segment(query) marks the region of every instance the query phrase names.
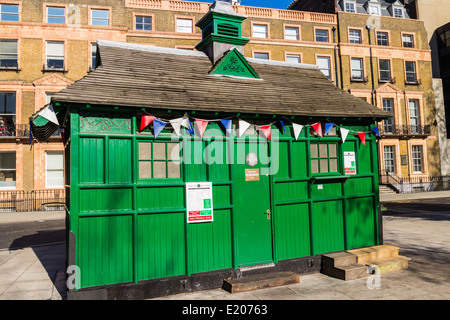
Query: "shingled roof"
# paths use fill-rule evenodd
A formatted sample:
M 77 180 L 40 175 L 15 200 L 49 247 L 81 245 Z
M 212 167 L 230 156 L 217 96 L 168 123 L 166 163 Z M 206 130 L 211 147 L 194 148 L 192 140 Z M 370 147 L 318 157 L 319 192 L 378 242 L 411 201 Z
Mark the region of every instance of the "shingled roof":
M 388 118 L 390 114 L 365 102 L 338 88 L 322 74 L 316 66 L 254 59 L 246 59 L 261 79 L 257 79 L 212 75 L 208 73 L 214 68 L 207 55 L 202 52 L 172 49 L 141 45 L 104 41 L 98 41 L 98 51 L 101 65 L 82 79 L 56 94 L 52 100 L 56 102 L 64 102 L 136 107 L 151 107 L 161 109 L 230 112 L 304 116 Z

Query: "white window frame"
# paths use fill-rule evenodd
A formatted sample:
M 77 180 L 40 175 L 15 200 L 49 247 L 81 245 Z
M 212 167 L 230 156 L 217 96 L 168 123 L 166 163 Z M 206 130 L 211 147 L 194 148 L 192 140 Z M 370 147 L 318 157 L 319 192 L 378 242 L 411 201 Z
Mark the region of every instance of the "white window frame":
M 356 13 L 356 2 L 354 1 L 344 1 L 344 11 L 350 13 Z M 351 9 L 346 5 L 352 6 L 352 8 Z
M 45 154 L 45 188 L 48 189 L 59 189 L 64 188 L 64 152 L 62 151 L 46 151 Z M 49 155 L 58 155 L 58 156 L 62 155 L 61 167 L 55 168 L 49 168 Z M 62 177 L 62 183 L 60 184 L 49 184 L 49 172 L 55 172 L 60 174 L 59 178 L 61 179 Z
M 315 28 L 314 33 L 316 43 L 317 42 L 325 43 L 329 43 L 330 41 L 330 33 L 328 29 L 319 28 Z M 324 39 L 325 37 L 321 35 L 319 37 L 317 34 L 318 31 L 325 31 L 327 35 L 326 37 L 326 41 L 318 40 L 319 39 Z
M 63 41 L 46 41 L 46 45 L 45 64 L 45 69 L 48 70 L 53 70 L 51 69 L 60 70 L 64 70 L 65 68 L 65 42 Z M 49 44 L 55 44 L 62 45 L 62 55 L 60 54 L 51 54 L 50 56 L 48 50 Z M 53 68 L 49 67 L 48 62 L 49 59 L 50 61 L 50 57 L 55 58 L 52 60 L 62 60 L 63 64 L 62 68 Z
M 253 58 L 257 59 L 266 60 L 270 60 L 270 54 L 267 52 L 254 52 L 253 54 Z M 264 58 L 262 57 L 264 54 Z
M 417 62 L 415 61 L 405 61 L 405 77 L 406 83 L 413 83 L 413 84 L 418 82 L 417 71 Z M 410 63 L 414 66 L 414 70 L 412 71 L 408 71 L 407 68 L 407 64 Z M 412 75 L 413 73 L 414 77 L 414 80 L 408 80 L 408 76 L 409 74 Z
M 404 12 L 403 8 L 399 8 L 393 7 L 392 11 L 393 15 L 393 17 L 400 18 L 404 18 Z M 396 14 L 399 12 L 397 11 L 400 11 L 400 15 Z
M 362 31 L 359 29 L 349 29 L 349 43 L 356 44 L 362 44 Z M 356 32 L 356 36 L 354 33 L 352 36 L 352 32 Z
M 387 59 L 379 59 L 379 78 L 381 82 L 387 82 L 391 81 L 392 77 L 392 73 L 391 60 Z M 388 63 L 389 68 L 387 69 L 382 69 L 381 64 L 382 61 L 387 61 Z M 389 75 L 387 79 L 382 77 L 382 73 L 386 73 L 389 72 Z
M 153 31 L 153 16 L 149 15 L 141 15 L 137 14 L 134 16 L 135 22 L 135 30 L 146 31 Z M 138 18 L 142 18 L 143 19 L 143 22 L 142 23 L 138 23 L 137 20 Z M 146 19 L 150 19 L 150 23 L 144 21 Z M 142 29 L 140 29 L 139 30 L 138 25 L 142 25 Z M 150 26 L 150 29 L 145 29 L 146 26 Z
M 9 3 L 0 3 L 0 21 L 19 22 L 20 20 L 20 8 L 19 4 Z M 3 9 L 4 9 L 3 6 L 15 6 L 13 7 L 17 8 L 17 13 L 9 12 L 4 12 Z M 10 16 L 17 16 L 17 21 L 16 19 L 10 20 L 4 20 L 2 19 L 3 15 Z
M 189 18 L 183 18 L 179 17 L 177 18 L 176 19 L 176 32 L 181 33 L 193 33 L 194 24 L 193 19 Z M 182 24 L 186 23 L 185 24 L 185 25 Z
M 405 48 L 414 48 L 414 34 L 413 34 L 406 33 L 402 34 L 402 46 Z M 411 46 L 405 46 L 405 43 L 411 43 Z M 405 37 L 407 40 L 409 41 L 405 41 Z
M 384 166 L 385 172 L 390 173 L 396 173 L 395 145 L 384 145 L 383 148 Z M 389 170 L 389 169 L 393 169 L 394 170 Z M 386 156 L 389 155 L 389 157 Z
M 330 56 L 316 56 L 316 64 L 321 72 L 330 80 L 332 79 L 331 70 L 331 60 Z M 320 64 L 319 61 L 324 61 L 326 60 L 327 62 L 327 67 L 324 67 L 324 65 Z
M 300 64 L 301 62 L 301 55 L 299 54 L 286 54 L 285 59 L 285 61 L 289 63 Z
M 252 26 L 252 37 L 257 38 L 268 38 L 268 32 L 269 29 L 267 24 L 262 24 L 254 23 Z
M 1 60 L 14 60 L 14 58 L 16 62 L 15 66 L 0 66 L 1 69 L 17 69 L 18 67 L 18 40 L 12 39 L 0 39 L 0 44 L 1 42 L 10 43 L 15 43 L 15 52 L 11 51 L 12 52 L 3 52 L 1 49 L 4 46 L 0 45 L 0 61 Z
M 15 167 L 16 168 L 12 169 L 7 168 L 5 169 L 1 167 L 0 168 L 0 172 L 14 172 L 15 177 L 11 184 L 9 186 L 8 184 L 5 176 L 5 180 L 0 182 L 0 190 L 15 190 L 17 186 L 17 171 L 16 156 L 16 152 L 14 151 L 0 151 L 0 156 L 3 154 L 14 154 L 14 163 Z M 0 162 L 0 166 L 1 166 L 1 160 Z
M 411 148 L 411 152 L 412 166 L 413 174 L 419 174 L 423 173 L 423 146 L 421 145 L 412 145 Z M 417 169 L 420 164 L 420 170 L 415 170 Z M 418 154 L 419 156 L 419 157 L 417 156 Z M 418 165 L 417 162 L 419 163 Z
M 93 26 L 103 26 L 105 27 L 110 25 L 110 10 L 106 9 L 95 8 L 91 8 L 90 11 L 90 25 Z M 107 18 L 99 17 L 94 17 L 94 12 L 107 12 Z M 107 22 L 105 26 L 105 24 L 97 24 L 93 22 L 96 21 L 100 22 L 105 21 Z
M 65 7 L 55 6 L 47 6 L 46 9 L 46 23 L 57 24 L 65 24 L 66 22 L 66 9 Z M 62 9 L 63 11 L 63 15 L 50 15 L 49 13 L 49 9 Z M 54 17 L 61 18 L 61 16 L 64 20 L 64 22 L 60 23 L 53 22 L 49 22 L 49 17 Z
M 368 14 L 373 15 L 380 16 L 381 14 L 381 8 L 380 4 L 370 3 L 368 5 Z
M 351 60 L 351 74 L 352 80 L 361 81 L 365 80 L 364 79 L 364 59 L 359 57 L 352 57 Z M 354 66 L 353 61 L 357 61 L 356 60 L 360 61 L 359 68 L 354 68 Z M 357 72 L 361 74 L 360 76 L 356 76 L 355 77 L 354 72 Z
M 287 26 L 285 26 L 284 31 L 284 36 L 285 40 L 299 40 L 300 35 L 300 31 L 299 27 Z

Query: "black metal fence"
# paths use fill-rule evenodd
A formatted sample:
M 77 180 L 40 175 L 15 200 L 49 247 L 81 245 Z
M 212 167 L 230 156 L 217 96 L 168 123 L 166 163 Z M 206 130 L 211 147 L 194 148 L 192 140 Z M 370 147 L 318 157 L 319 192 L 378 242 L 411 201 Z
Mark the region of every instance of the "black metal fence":
M 43 211 L 56 211 L 65 210 L 65 191 L 61 189 L 50 189 L 46 190 L 20 191 L 0 191 L 0 212 L 20 212 Z
M 387 184 L 392 186 L 398 190 L 398 192 L 403 193 L 428 192 L 431 191 L 439 191 L 450 190 L 450 176 L 422 176 L 424 177 L 416 176 L 400 176 L 393 174 L 389 174 L 385 175 L 380 175 L 380 184 Z

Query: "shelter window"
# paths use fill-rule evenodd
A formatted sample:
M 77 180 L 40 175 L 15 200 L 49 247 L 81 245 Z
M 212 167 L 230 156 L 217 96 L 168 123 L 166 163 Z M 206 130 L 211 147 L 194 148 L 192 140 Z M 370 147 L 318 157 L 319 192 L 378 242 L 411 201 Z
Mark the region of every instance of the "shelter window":
M 0 40 L 0 68 L 10 69 L 17 69 L 18 67 L 18 41 L 16 40 Z
M 19 20 L 19 5 L 11 4 L 0 4 L 0 21 L 13 21 L 18 22 Z
M 15 152 L 2 152 L 0 155 L 0 189 L 16 189 L 16 156 Z
M 180 143 L 176 142 L 167 142 L 139 141 L 138 145 L 139 159 L 139 179 L 143 180 L 149 179 L 180 178 L 181 176 Z
M 330 144 L 322 143 L 310 144 L 311 166 L 311 173 L 338 173 L 339 171 L 338 159 L 337 148 L 337 143 L 328 143 Z

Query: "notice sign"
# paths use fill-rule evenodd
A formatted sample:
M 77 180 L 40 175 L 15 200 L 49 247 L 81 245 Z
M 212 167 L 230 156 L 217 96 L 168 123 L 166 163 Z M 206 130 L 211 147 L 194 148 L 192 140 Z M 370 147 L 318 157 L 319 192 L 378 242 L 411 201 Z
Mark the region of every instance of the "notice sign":
M 245 181 L 259 181 L 260 179 L 259 169 L 245 169 Z
M 186 183 L 187 214 L 187 222 L 190 223 L 208 222 L 213 221 L 213 213 L 212 190 L 212 182 L 196 182 L 194 183 Z
M 356 174 L 356 165 L 355 152 L 344 152 L 344 162 L 345 174 L 347 174 L 351 175 Z

